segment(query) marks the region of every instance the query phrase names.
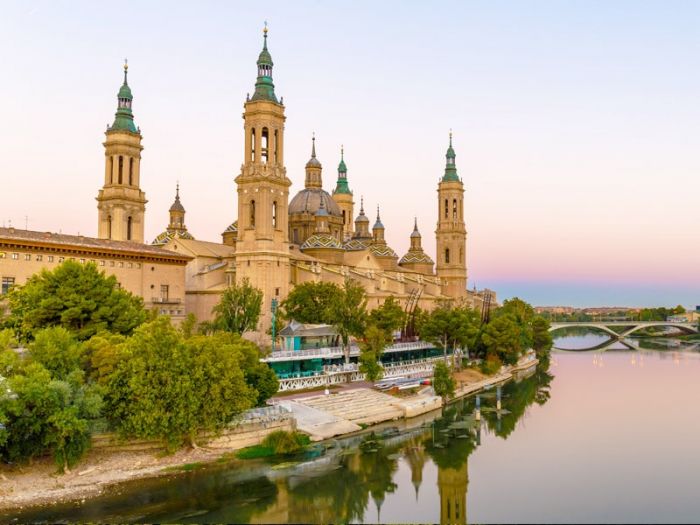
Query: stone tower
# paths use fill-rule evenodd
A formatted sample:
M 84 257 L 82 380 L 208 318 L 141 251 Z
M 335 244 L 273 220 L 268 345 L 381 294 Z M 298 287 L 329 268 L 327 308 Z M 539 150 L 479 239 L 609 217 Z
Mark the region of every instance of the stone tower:
M 124 70 L 124 81 L 118 93 L 118 107 L 113 124 L 107 128 L 105 146 L 105 172 L 104 185 L 98 194 L 98 238 L 125 241 L 144 242 L 144 220 L 146 199 L 145 194 L 140 188 L 140 161 L 143 148 L 141 144 L 142 136 L 133 119 L 132 106 L 133 95 L 127 82 L 128 66 L 125 61 Z
M 238 195 L 238 213 L 236 247 L 236 280 L 249 279 L 252 285 L 263 291 L 263 300 L 260 330 L 263 334 L 271 324 L 270 312 L 272 298 L 283 299 L 288 294 L 290 269 L 288 230 L 288 194 L 291 181 L 287 178 L 284 163 L 284 108 L 275 95 L 272 74 L 273 63 L 267 47 L 267 28 L 265 28 L 263 48 L 257 61 L 258 74 L 253 97 L 248 97 L 244 105 L 244 159 L 239 176 L 235 179 Z
M 337 184 L 333 194 L 333 198 L 341 210 L 343 221 L 343 240 L 348 240 L 352 237 L 354 232 L 353 227 L 354 207 L 353 196 L 352 192 L 349 188 L 347 178 L 347 168 L 344 159 L 344 151 L 341 145 L 341 160 L 338 167 L 338 175 Z
M 463 213 L 463 202 L 464 186 L 457 174 L 455 159 L 456 155 L 452 146 L 452 133 L 450 133 L 450 141 L 446 156 L 446 162 L 445 173 L 438 185 L 438 219 L 436 233 L 437 259 L 436 270 L 437 276 L 443 281 L 443 293 L 451 298 L 458 299 L 466 297 L 467 270 L 466 265 L 466 231 Z

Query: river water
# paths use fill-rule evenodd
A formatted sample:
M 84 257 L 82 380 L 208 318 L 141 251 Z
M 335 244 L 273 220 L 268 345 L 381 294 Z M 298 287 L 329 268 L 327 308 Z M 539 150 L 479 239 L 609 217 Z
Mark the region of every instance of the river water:
M 378 437 L 368 434 L 335 442 L 334 446 L 280 461 L 254 460 L 223 463 L 165 478 L 127 483 L 105 495 L 82 503 L 41 509 L 14 516 L 0 516 L 0 522 L 29 521 L 306 523 L 341 522 L 697 522 L 700 517 L 700 452 L 700 355 L 692 345 L 658 340 L 636 343 L 637 350 L 611 349 L 604 352 L 554 352 L 548 368 L 540 367 L 532 376 L 502 386 L 502 412 L 497 412 L 495 388 L 481 396 L 481 425 L 474 421 L 475 398 L 457 401 L 438 414 L 405 423 L 401 428 L 377 430 Z M 596 347 L 597 335 L 580 335 L 556 341 L 558 348 Z

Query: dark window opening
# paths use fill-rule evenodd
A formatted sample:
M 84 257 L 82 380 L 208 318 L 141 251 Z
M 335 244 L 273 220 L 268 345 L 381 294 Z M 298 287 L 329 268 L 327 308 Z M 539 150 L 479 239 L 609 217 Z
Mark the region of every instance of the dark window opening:
M 130 215 L 127 220 L 127 240 L 132 240 L 132 218 Z
M 254 200 L 251 200 L 250 205 L 250 214 L 249 218 L 250 226 L 254 228 L 255 226 L 256 207 L 255 202 Z
M 445 263 L 449 264 L 450 262 L 450 251 L 448 247 L 446 250 L 445 248 Z
M 123 157 L 119 155 L 118 168 L 118 183 L 121 184 L 123 183 Z

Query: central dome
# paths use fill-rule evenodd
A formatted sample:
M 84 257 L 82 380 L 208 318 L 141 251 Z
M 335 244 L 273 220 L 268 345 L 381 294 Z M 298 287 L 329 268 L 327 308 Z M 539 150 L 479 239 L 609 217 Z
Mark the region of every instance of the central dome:
M 321 207 L 321 201 L 330 216 L 342 217 L 342 213 L 338 205 L 326 191 L 320 188 L 305 188 L 298 193 L 290 202 L 288 208 L 289 214 L 307 213 L 314 215 Z

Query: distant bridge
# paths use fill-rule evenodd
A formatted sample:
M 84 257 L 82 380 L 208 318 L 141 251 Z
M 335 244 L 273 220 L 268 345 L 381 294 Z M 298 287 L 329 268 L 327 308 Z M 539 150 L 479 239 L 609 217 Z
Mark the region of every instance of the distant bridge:
M 573 327 L 581 327 L 590 328 L 604 332 L 612 338 L 591 348 L 572 350 L 575 351 L 604 351 L 614 344 L 621 344 L 629 349 L 638 349 L 633 345 L 626 341 L 625 338 L 636 332 L 645 328 L 654 327 L 671 327 L 676 328 L 685 333 L 690 334 L 694 334 L 699 333 L 696 323 L 682 322 L 658 321 L 640 321 L 576 322 L 555 322 L 551 323 L 549 331 L 552 332 L 566 328 Z M 613 327 L 622 328 L 619 332 L 614 330 Z M 565 350 L 567 349 L 556 348 L 559 350 Z
M 640 330 L 651 327 L 671 327 L 676 328 L 685 333 L 690 334 L 698 334 L 697 323 L 664 321 L 611 321 L 607 322 L 603 321 L 593 322 L 573 322 L 551 322 L 549 332 L 571 327 L 586 327 L 596 329 L 604 332 L 616 339 L 622 339 Z M 620 331 L 615 331 L 611 327 L 624 328 Z

